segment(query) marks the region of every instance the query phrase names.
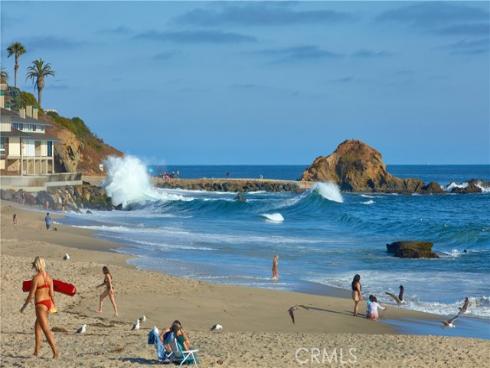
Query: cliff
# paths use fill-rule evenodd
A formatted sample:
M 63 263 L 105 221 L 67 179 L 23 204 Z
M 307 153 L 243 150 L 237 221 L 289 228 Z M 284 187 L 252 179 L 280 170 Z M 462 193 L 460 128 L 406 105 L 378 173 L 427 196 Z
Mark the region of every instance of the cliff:
M 55 168 L 57 172 L 64 171 L 79 171 L 86 175 L 98 175 L 102 174 L 99 167 L 106 157 L 111 155 L 122 156 L 122 152 L 107 144 L 101 139 L 96 136 L 85 124 L 82 119 L 76 117 L 71 119 L 61 116 L 53 111 L 46 114 L 41 112 L 39 119 L 53 125 L 47 131 L 47 133 L 54 136 L 59 140 L 55 145 Z
M 358 140 L 346 140 L 339 145 L 333 153 L 327 156 L 321 156 L 316 158 L 310 167 L 305 170 L 302 176 L 301 180 L 310 181 L 331 181 L 337 183 L 342 191 L 365 192 L 422 193 L 439 193 L 443 191 L 440 186 L 434 183 L 424 184 L 422 180 L 410 178 L 406 179 L 397 178 L 388 172 L 384 163 L 380 152 L 366 144 Z

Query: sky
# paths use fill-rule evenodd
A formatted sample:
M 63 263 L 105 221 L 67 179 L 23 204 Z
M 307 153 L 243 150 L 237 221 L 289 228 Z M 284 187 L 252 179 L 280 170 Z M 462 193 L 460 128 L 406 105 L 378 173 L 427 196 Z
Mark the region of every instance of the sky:
M 79 116 L 104 141 L 151 164 L 308 164 L 317 156 L 330 154 L 344 139 L 359 139 L 380 150 L 387 164 L 490 164 L 490 84 L 489 47 L 490 2 L 194 2 L 13 2 L 1 1 L 2 65 L 13 79 L 13 58 L 7 58 L 5 49 L 11 41 L 22 41 L 28 52 L 21 57 L 19 87 L 34 93 L 32 83 L 25 81 L 25 69 L 34 59 L 41 58 L 53 65 L 57 75 L 47 80 L 43 96 L 43 105 L 69 117 Z

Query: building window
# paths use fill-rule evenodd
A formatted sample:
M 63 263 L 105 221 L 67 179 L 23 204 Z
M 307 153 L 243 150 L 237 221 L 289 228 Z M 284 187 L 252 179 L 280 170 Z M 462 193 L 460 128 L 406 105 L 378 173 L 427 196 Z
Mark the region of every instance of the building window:
M 47 156 L 51 157 L 52 155 L 53 157 L 53 152 L 52 147 L 53 149 L 53 143 L 52 141 L 48 141 L 47 144 Z
M 23 123 L 14 123 L 12 124 L 15 129 L 22 131 L 24 127 L 23 128 Z
M 3 154 L 4 154 L 6 150 L 5 149 L 5 148 L 8 143 L 8 138 L 6 137 L 0 137 L 0 153 Z

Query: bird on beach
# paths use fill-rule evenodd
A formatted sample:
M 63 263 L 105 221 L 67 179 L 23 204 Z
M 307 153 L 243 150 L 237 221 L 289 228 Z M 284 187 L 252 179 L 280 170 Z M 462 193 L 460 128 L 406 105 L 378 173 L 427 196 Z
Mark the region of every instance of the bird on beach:
M 458 317 L 459 319 L 460 314 L 458 313 L 457 315 L 448 320 L 442 321 L 441 321 L 444 326 L 445 327 L 454 328 L 455 326 L 454 322 Z
M 133 325 L 131 329 L 132 330 L 139 330 L 140 328 L 140 321 L 138 318 Z
M 465 314 L 469 313 L 468 306 L 469 308 L 470 302 L 468 297 L 466 297 L 464 301 L 464 302 L 463 306 L 458 308 L 459 309 L 459 313 L 457 314 Z
M 294 305 L 288 309 L 288 313 L 291 319 L 293 324 L 295 324 L 295 318 L 294 313 L 297 309 L 301 308 L 307 310 L 311 309 L 307 306 L 303 305 Z
M 86 331 L 87 325 L 85 324 L 84 323 L 81 327 L 76 330 L 77 335 L 78 334 L 82 334 L 86 333 Z
M 143 323 L 144 322 L 147 320 L 146 316 L 144 315 L 142 315 L 138 320 Z
M 223 326 L 219 324 L 216 324 L 212 326 L 210 330 L 214 332 L 219 332 L 223 330 Z
M 406 302 L 404 299 L 404 289 L 403 285 L 400 285 L 399 288 L 399 295 L 397 296 L 394 294 L 390 292 L 385 292 L 385 294 L 391 297 L 397 304 L 398 305 L 405 304 Z
M 69 260 L 70 260 L 70 257 L 68 253 L 65 253 L 64 258 L 63 256 L 63 260 L 66 260 L 64 261 Z

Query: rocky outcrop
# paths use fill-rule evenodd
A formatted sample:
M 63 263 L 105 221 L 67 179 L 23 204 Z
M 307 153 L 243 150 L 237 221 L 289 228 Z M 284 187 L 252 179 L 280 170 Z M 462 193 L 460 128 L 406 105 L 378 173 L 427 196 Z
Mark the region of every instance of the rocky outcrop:
M 79 211 L 83 209 L 113 210 L 114 208 L 104 189 L 96 186 L 88 185 L 81 185 L 79 186 L 69 186 L 58 188 L 51 188 L 47 191 L 42 191 L 35 193 L 31 193 L 21 190 L 17 191 L 11 190 L 0 190 L 0 196 L 2 200 L 6 200 L 33 206 L 38 206 L 45 209 L 58 210 L 66 210 Z
M 315 159 L 312 165 L 304 171 L 301 180 L 312 181 L 331 181 L 337 183 L 342 191 L 365 192 L 390 192 L 407 193 L 422 192 L 424 187 L 423 181 L 419 179 L 403 179 L 395 177 L 388 172 L 382 159 L 382 155 L 378 151 L 366 144 L 358 140 L 346 140 L 340 144 L 334 152 L 328 156 L 319 157 Z
M 472 179 L 467 182 L 467 185 L 457 186 L 456 186 L 451 189 L 451 193 L 465 194 L 476 193 L 481 193 L 483 187 L 490 187 L 490 183 L 475 179 Z
M 414 178 L 398 178 L 389 173 L 379 151 L 358 140 L 346 140 L 340 144 L 331 155 L 317 157 L 314 161 L 304 172 L 300 180 L 309 181 L 330 181 L 336 183 L 342 191 L 361 192 L 410 193 L 433 194 L 441 194 L 446 192 L 436 181 L 425 184 L 422 180 Z M 481 180 L 472 179 L 466 187 L 458 186 L 452 187 L 450 191 L 454 193 L 478 193 L 482 192 Z
M 386 245 L 387 247 L 387 251 L 397 257 L 404 258 L 438 258 L 438 255 L 432 251 L 433 243 L 429 242 L 413 241 L 398 241 Z

